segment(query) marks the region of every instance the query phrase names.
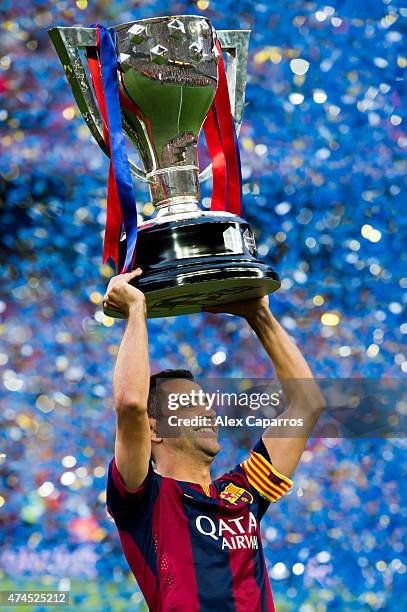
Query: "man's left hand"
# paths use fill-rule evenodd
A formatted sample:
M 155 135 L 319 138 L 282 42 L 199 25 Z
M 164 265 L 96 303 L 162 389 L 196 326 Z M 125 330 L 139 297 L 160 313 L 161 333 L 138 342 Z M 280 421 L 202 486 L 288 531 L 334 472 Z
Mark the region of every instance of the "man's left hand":
M 243 317 L 250 322 L 255 317 L 261 312 L 269 310 L 269 300 L 268 295 L 262 297 L 241 301 L 218 305 L 209 306 L 202 308 L 203 312 L 230 314 Z

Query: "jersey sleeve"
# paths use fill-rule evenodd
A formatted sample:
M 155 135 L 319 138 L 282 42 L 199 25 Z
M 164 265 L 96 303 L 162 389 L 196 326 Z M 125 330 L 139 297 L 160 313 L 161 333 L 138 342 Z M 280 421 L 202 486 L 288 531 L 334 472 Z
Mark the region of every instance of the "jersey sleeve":
M 274 503 L 290 490 L 293 485 L 293 481 L 276 470 L 272 464 L 270 457 L 261 437 L 250 452 L 250 456 L 245 460 L 241 462 L 239 467 L 242 469 L 251 488 L 251 492 L 257 500 L 259 508 L 258 517 L 260 520 L 269 507 L 270 503 Z
M 126 487 L 116 464 L 115 457 L 113 457 L 109 464 L 106 492 L 106 504 L 108 513 L 111 515 L 119 529 L 126 530 L 139 519 L 141 514 L 146 515 L 150 514 L 153 503 L 158 494 L 159 484 L 158 477 L 153 468 L 152 460 L 150 458 L 147 476 L 139 488 L 132 490 Z

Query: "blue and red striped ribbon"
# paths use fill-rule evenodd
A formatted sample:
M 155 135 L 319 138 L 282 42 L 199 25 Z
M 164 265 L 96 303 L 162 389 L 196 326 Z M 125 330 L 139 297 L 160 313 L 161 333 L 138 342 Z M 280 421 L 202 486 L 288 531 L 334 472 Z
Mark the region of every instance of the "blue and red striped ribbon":
M 131 271 L 134 260 L 137 235 L 137 210 L 128 159 L 125 150 L 125 142 L 122 125 L 119 92 L 117 76 L 117 60 L 114 39 L 114 30 L 110 30 L 102 25 L 95 25 L 97 34 L 96 43 L 96 49 L 87 47 L 87 56 L 96 97 L 104 123 L 104 138 L 109 147 L 110 159 L 108 189 L 106 226 L 103 251 L 103 264 L 111 256 L 118 269 L 118 248 L 122 223 L 123 222 L 126 233 L 127 248 L 125 260 L 121 273 Z
M 226 210 L 237 215 L 242 215 L 242 187 L 240 157 L 236 133 L 232 114 L 225 67 L 220 42 L 216 42 L 219 53 L 218 74 L 218 86 L 214 100 L 203 125 L 206 140 L 213 167 L 213 186 L 211 210 Z

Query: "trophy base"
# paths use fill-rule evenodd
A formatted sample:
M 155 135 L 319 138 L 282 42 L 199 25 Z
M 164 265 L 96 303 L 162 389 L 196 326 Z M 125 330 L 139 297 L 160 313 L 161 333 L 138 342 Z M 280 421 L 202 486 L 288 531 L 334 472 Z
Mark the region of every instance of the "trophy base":
M 164 317 L 201 312 L 205 307 L 222 305 L 238 301 L 261 297 L 277 290 L 280 286 L 280 282 L 276 273 L 270 268 L 261 264 L 255 267 L 242 268 L 241 264 L 234 267 L 229 260 L 224 267 L 181 273 L 170 285 L 169 278 L 166 286 L 154 290 L 154 282 L 136 283 L 131 283 L 145 293 L 148 318 Z M 106 315 L 116 318 L 126 318 L 121 312 L 104 309 Z
M 232 214 L 204 212 L 159 223 L 149 223 L 139 229 L 134 267 L 142 267 L 143 275 L 129 282 L 145 294 L 148 318 L 173 316 L 200 312 L 205 308 L 261 297 L 277 290 L 280 286 L 279 276 L 270 266 L 255 258 L 256 247 L 248 222 Z M 105 308 L 103 313 L 114 318 L 125 318 L 125 314 Z M 122 266 L 125 250 L 125 242 L 122 238 L 119 248 L 119 259 Z

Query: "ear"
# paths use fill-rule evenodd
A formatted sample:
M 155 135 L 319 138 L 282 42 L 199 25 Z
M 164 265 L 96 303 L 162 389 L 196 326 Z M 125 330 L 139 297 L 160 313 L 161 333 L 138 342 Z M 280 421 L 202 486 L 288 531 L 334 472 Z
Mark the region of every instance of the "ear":
M 163 438 L 157 435 L 157 423 L 156 419 L 152 418 L 149 418 L 150 430 L 151 441 L 155 443 L 161 443 L 163 440 Z

